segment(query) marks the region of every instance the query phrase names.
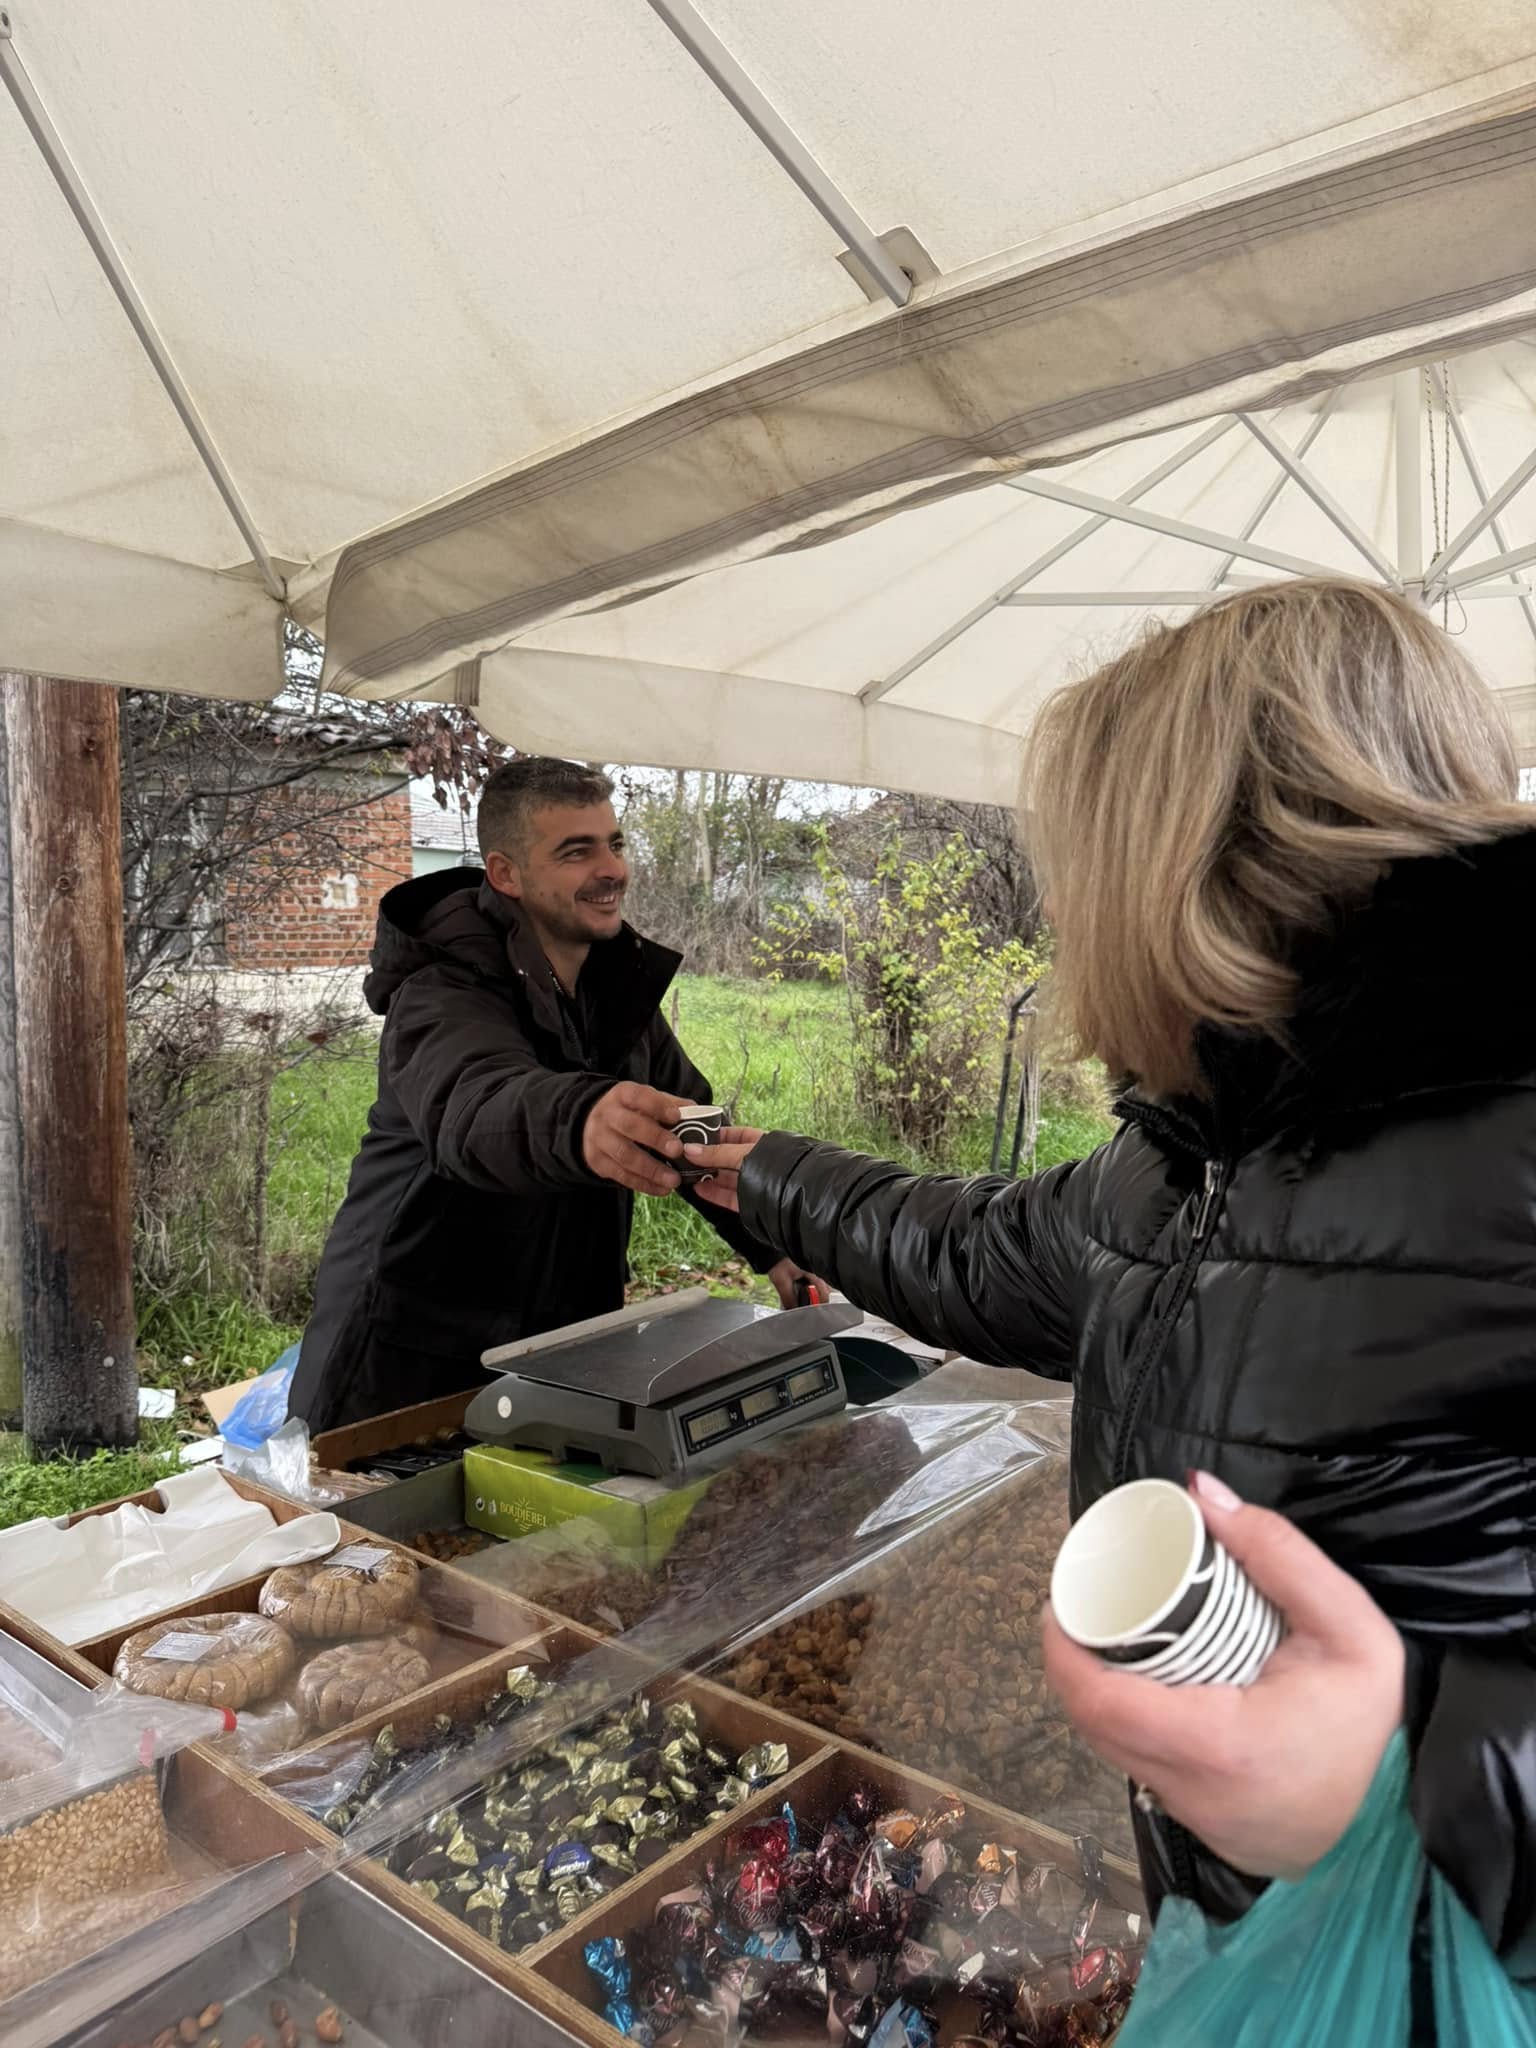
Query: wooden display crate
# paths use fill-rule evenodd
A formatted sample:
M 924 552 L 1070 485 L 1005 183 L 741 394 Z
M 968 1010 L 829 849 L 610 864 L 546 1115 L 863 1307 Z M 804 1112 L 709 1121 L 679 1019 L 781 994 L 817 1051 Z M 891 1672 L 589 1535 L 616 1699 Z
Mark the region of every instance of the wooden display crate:
M 130 1877 L 114 1892 L 109 1861 L 87 1863 L 93 1889 L 82 1902 L 48 1907 L 58 1938 L 28 1957 L 20 1939 L 29 1915 L 22 1908 L 0 1966 L 10 1965 L 0 2012 L 0 2039 L 10 2042 L 25 2034 L 29 2017 L 48 2009 L 74 1972 L 102 1950 L 127 1946 L 149 1926 L 179 1922 L 192 1954 L 202 1905 L 236 1874 L 286 1859 L 305 1859 L 290 1879 L 295 1890 L 336 1862 L 335 1845 L 323 1828 L 196 1746 L 182 1751 L 159 1766 L 160 1800 L 169 1839 L 170 1872 Z M 116 1780 L 73 1796 L 53 1810 L 62 1817 L 70 1807 L 155 1782 L 147 1772 L 128 1771 Z
M 421 1567 L 424 1594 L 445 1637 L 468 1646 L 462 1655 L 451 1654 L 446 1669 L 456 1668 L 491 1648 L 510 1644 L 559 1624 L 564 1619 L 484 1581 L 424 1557 L 406 1545 L 338 1517 L 338 1549 L 360 1542 L 401 1551 Z M 74 1646 L 67 1645 L 40 1624 L 0 1603 L 0 1625 L 63 1669 L 91 1684 L 109 1672 L 123 1639 L 153 1622 L 215 1612 L 255 1612 L 261 1588 L 271 1573 L 265 1571 L 208 1594 L 158 1609 L 135 1619 L 132 1624 Z M 244 1478 L 219 1475 L 241 1497 L 266 1507 L 280 1526 L 315 1511 Z M 149 1490 L 90 1508 L 68 1518 L 68 1525 L 130 1504 L 163 1513 L 157 1492 Z
M 482 1387 L 476 1386 L 445 1397 L 393 1411 L 317 1435 L 311 1439 L 311 1457 L 322 1471 L 346 1472 L 359 1461 L 412 1445 L 421 1440 L 462 1432 L 468 1407 Z
M 449 2041 L 473 2048 L 516 2042 L 518 2048 L 570 2048 L 554 2024 L 440 1945 L 428 1933 L 341 1875 L 325 1877 L 291 1904 L 280 1904 L 69 2037 L 61 2048 L 113 2048 L 149 2042 L 188 2014 L 198 2014 L 216 2001 L 225 2008 L 217 2033 L 231 2047 L 253 2035 L 268 2044 L 274 2036 L 269 2010 L 274 1997 L 291 2010 L 304 2041 L 313 2041 L 312 2021 L 321 2006 L 335 2004 L 344 2016 L 346 2042 L 365 2038 L 377 2048 L 444 2048 Z
M 833 1739 L 788 1779 L 752 1803 L 759 1812 L 773 1813 L 787 1800 L 811 1834 L 836 1816 L 855 1787 L 874 1786 L 889 1810 L 907 1809 L 920 1815 L 942 1798 L 961 1799 L 966 1809 L 965 1827 L 1018 1852 L 1021 1861 L 1077 1870 L 1079 1861 L 1072 1839 L 1053 1829 L 982 1799 L 966 1796 L 924 1773 L 912 1771 Z M 685 1886 L 721 1848 L 730 1831 L 753 1813 L 746 1809 L 675 1851 L 571 1925 L 524 1954 L 519 1963 L 551 1996 L 548 2011 L 591 2048 L 615 2048 L 622 2039 L 601 2016 L 601 1992 L 583 1957 L 587 1943 L 606 1937 L 624 1937 L 650 1923 L 661 1900 Z M 1118 1859 L 1105 1858 L 1106 1892 L 1111 1901 L 1133 1912 L 1144 1910 L 1135 1871 Z M 941 2045 L 976 2031 L 977 2009 L 958 1997 L 946 1996 L 939 2005 Z M 807 2048 L 825 2048 L 825 2023 L 812 2019 L 800 2034 L 780 2024 L 772 2036 L 778 2047 L 803 2040 Z
M 701 1735 L 736 1754 L 763 1743 L 782 1743 L 789 1749 L 791 1773 L 759 1791 L 737 1813 L 745 1815 L 773 1805 L 796 1780 L 808 1755 L 821 1755 L 819 1743 L 806 1747 L 802 1728 L 709 1682 L 673 1675 L 649 1685 L 644 1667 L 635 1659 L 633 1689 L 622 1675 L 597 1713 L 601 1714 L 634 1692 L 647 1691 L 660 1701 L 688 1700 L 696 1708 Z M 444 1908 L 420 1895 L 373 1856 L 362 1856 L 348 1866 L 353 1879 L 425 1928 L 439 1941 L 484 1972 L 561 2017 L 551 1988 Z M 489 1659 L 411 1702 L 407 1713 L 386 1709 L 354 1727 L 349 1747 L 389 1726 L 404 1750 L 426 1743 L 440 1714 L 468 1724 L 505 1682 L 507 1659 Z M 599 1650 L 603 1672 L 613 1676 L 629 1660 L 624 1652 L 582 1630 L 563 1626 L 543 1645 L 551 1677 L 571 1676 L 573 1660 Z M 297 1790 L 296 1772 L 316 1769 L 323 1775 L 326 1758 L 344 1747 L 333 1738 L 301 1757 L 270 1783 L 272 1791 Z M 660 1871 L 710 1837 L 712 1829 L 702 1829 L 651 1867 Z M 591 1910 L 603 1910 L 642 1883 L 640 1876 L 617 1888 Z M 591 1911 L 570 1923 L 578 1931 L 588 1927 Z

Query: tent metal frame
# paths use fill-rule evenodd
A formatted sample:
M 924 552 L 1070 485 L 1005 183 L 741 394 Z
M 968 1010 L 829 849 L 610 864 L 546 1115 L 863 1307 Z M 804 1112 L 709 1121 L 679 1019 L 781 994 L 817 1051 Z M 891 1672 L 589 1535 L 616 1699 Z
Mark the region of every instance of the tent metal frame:
M 765 147 L 896 307 L 903 307 L 913 294 L 913 278 L 896 262 L 878 234 L 688 0 L 649 0 L 649 5 Z
M 1266 546 L 1254 536 L 1288 484 L 1300 489 L 1367 563 L 1375 579 L 1429 607 L 1452 593 L 1461 601 L 1515 599 L 1536 638 L 1536 592 L 1519 571 L 1536 564 L 1536 544 L 1512 546 L 1499 515 L 1536 477 L 1536 450 L 1490 491 L 1458 407 L 1439 368 L 1430 368 L 1429 377 L 1441 401 L 1478 504 L 1477 512 L 1426 566 L 1424 560 L 1421 390 L 1419 370 L 1401 371 L 1394 380 L 1397 558 L 1393 562 L 1324 485 L 1305 459 L 1338 404 L 1340 387 L 1325 394 L 1294 447 L 1279 434 L 1271 419 L 1241 411 L 1215 421 L 1117 497 L 1107 497 L 1066 484 L 1042 471 L 1003 479 L 1022 494 L 1072 507 L 1092 515 L 953 622 L 890 673 L 865 685 L 859 699 L 866 705 L 882 701 L 977 623 L 1001 608 L 1196 609 L 1217 594 L 1259 580 L 1232 573 L 1237 561 L 1256 563 L 1283 575 L 1332 576 L 1339 572 L 1329 565 Z M 1221 559 L 1204 588 L 1034 590 L 1027 587 L 1112 521 L 1221 552 Z M 1229 534 L 1151 510 L 1138 502 L 1241 424 L 1274 460 L 1278 470 L 1238 532 Z M 1453 565 L 1478 536 L 1488 530 L 1499 552 L 1456 572 Z
M 256 522 L 141 295 L 64 142 L 42 102 L 17 49 L 10 14 L 0 8 L 0 76 L 36 146 L 123 311 L 143 353 L 165 391 L 199 459 L 246 544 L 264 587 L 279 604 L 286 604 L 286 588 Z

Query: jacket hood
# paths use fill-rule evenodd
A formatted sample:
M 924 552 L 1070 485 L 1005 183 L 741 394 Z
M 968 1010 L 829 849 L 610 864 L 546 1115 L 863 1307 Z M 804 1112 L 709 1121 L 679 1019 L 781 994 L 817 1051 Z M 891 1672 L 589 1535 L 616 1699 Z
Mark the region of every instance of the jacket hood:
M 1376 1110 L 1407 1097 L 1536 1082 L 1536 1028 L 1519 963 L 1525 921 L 1536 902 L 1536 831 L 1536 826 L 1449 854 L 1398 861 L 1386 870 L 1368 900 L 1339 914 L 1328 931 L 1307 945 L 1297 961 L 1303 991 L 1282 1043 L 1267 1035 L 1202 1028 L 1196 1050 L 1210 1086 L 1209 1100 L 1166 1105 L 1174 1118 L 1197 1126 L 1203 1141 L 1222 1149 L 1284 1130 L 1308 1129 L 1333 1116 Z M 1132 1092 L 1123 1105 L 1132 1118 L 1147 1108 Z
M 491 977 L 506 973 L 505 945 L 495 926 L 477 910 L 478 893 L 485 878 L 480 868 L 460 867 L 417 877 L 390 890 L 380 902 L 374 942 L 363 992 L 370 1009 L 383 1016 L 395 992 L 411 975 L 449 955 Z
M 544 951 L 514 903 L 491 888 L 480 867 L 462 867 L 416 878 L 396 887 L 382 898 L 364 994 L 370 1009 L 383 1016 L 399 988 L 417 971 L 448 962 L 488 983 L 516 986 L 539 1024 L 558 1037 L 561 1027 L 558 986 Z M 598 1017 L 599 1051 L 614 1057 L 626 1050 L 654 1014 L 681 965 L 682 955 L 646 939 L 626 924 L 615 938 L 592 945 L 582 984 L 590 987 Z

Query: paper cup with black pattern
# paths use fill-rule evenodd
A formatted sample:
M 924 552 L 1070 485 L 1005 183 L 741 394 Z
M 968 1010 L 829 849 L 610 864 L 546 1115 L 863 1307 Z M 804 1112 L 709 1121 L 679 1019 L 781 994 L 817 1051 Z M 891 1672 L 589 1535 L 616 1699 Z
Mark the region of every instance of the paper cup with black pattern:
M 1115 1665 L 1168 1684 L 1217 1683 L 1245 1685 L 1254 1681 L 1284 1632 L 1280 1615 L 1208 1529 L 1195 1499 L 1184 1489 L 1163 1479 L 1133 1481 L 1104 1495 L 1076 1521 L 1061 1547 L 1052 1574 L 1051 1605 L 1061 1627 L 1072 1639 Z
M 709 1146 L 718 1143 L 722 1132 L 730 1123 L 730 1112 L 726 1107 L 715 1105 L 688 1107 L 674 1126 L 675 1133 L 685 1145 Z M 708 1169 L 684 1161 L 673 1163 L 684 1183 L 693 1183 L 708 1177 Z

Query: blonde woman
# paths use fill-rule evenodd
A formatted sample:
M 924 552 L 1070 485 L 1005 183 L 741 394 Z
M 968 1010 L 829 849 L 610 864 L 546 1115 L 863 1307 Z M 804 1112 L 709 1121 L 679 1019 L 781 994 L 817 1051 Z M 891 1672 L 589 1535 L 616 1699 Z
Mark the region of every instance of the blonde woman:
M 1135 1820 L 1149 1896 L 1189 1895 L 1218 1920 L 1242 1913 L 1263 1877 L 1307 1870 L 1347 1827 L 1396 1726 L 1407 1721 L 1420 1835 L 1515 1976 L 1536 1978 L 1536 1029 L 1529 935 L 1536 921 L 1536 816 L 1516 805 L 1513 747 L 1489 696 L 1453 644 L 1407 599 L 1345 581 L 1299 581 L 1237 595 L 1140 643 L 1048 706 L 1032 741 L 1027 824 L 1056 936 L 1056 1000 L 1078 1045 L 1127 1078 L 1117 1135 L 1093 1156 L 1023 1182 L 927 1177 L 787 1134 L 730 1133 L 712 1189 L 759 1236 L 898 1325 L 988 1363 L 1023 1366 L 1074 1382 L 1073 1508 L 1134 1476 L 1189 1477 L 1212 1524 L 1289 1614 L 1293 1633 L 1255 1688 L 1172 1691 L 1104 1668 L 1047 1626 L 1049 1669 L 1079 1727 L 1145 1790 Z

